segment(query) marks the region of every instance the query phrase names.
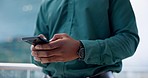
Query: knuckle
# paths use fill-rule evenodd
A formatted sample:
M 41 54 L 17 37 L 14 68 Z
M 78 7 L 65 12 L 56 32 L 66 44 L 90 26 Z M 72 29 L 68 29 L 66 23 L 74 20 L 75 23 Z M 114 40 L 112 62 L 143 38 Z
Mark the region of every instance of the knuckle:
M 66 33 L 62 33 L 64 35 L 68 35 Z
M 36 45 L 35 48 L 36 49 L 40 49 L 41 48 L 40 45 Z
M 58 34 L 54 34 L 54 36 L 60 35 Z
M 62 35 L 67 37 L 69 36 L 65 33 L 62 34 Z

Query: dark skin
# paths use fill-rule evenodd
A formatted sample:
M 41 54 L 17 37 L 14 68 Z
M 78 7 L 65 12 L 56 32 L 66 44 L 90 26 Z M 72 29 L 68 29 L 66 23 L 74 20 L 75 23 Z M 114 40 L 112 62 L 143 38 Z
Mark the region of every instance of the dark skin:
M 74 39 L 67 35 L 68 34 L 62 33 L 64 34 L 55 34 L 48 44 L 41 44 L 34 46 L 33 44 L 31 47 L 31 53 L 35 60 L 40 62 L 43 63 L 59 62 L 65 62 L 77 59 L 78 58 L 80 57 L 77 54 L 78 48 L 79 50 L 80 43 L 79 41 Z M 38 35 L 41 37 L 46 38 L 42 35 Z

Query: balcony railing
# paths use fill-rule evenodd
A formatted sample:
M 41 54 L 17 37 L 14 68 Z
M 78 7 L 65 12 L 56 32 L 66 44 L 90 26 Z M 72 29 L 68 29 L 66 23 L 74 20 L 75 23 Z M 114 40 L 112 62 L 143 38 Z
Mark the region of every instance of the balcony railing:
M 32 78 L 31 75 L 31 72 L 34 71 L 35 72 L 36 70 L 37 74 L 37 75 L 41 76 L 40 77 L 36 77 L 38 78 L 41 78 L 42 75 L 43 77 L 43 74 L 41 70 L 42 68 L 39 67 L 33 64 L 19 63 L 0 63 L 0 78 L 8 78 L 8 77 L 3 75 L 5 74 L 9 71 L 13 71 L 8 73 L 12 73 L 9 75 L 15 75 L 15 76 L 9 76 L 9 77 L 14 78 L 15 77 L 20 78 L 16 76 L 16 75 L 22 75 L 17 73 L 23 72 L 22 73 L 24 74 L 25 71 L 26 75 L 25 77 L 23 76 L 22 78 Z M 34 77 L 33 78 L 37 78 L 34 76 Z M 1 72 L 2 71 L 4 72 Z
M 2 69 L 7 70 L 40 70 L 43 69 L 33 64 L 21 63 L 0 63 L 0 70 L 4 70 Z
M 11 71 L 9 70 L 16 71 L 14 70 L 20 71 L 24 71 L 22 70 L 26 71 L 26 77 L 20 77 L 23 78 L 42 78 L 44 74 L 43 74 L 41 70 L 42 68 L 39 67 L 33 64 L 19 63 L 0 63 L 0 71 L 8 71 L 6 70 Z M 114 74 L 116 78 L 148 78 L 148 68 L 147 66 L 139 67 L 135 67 L 132 66 L 128 67 L 123 67 L 123 68 L 122 72 L 118 74 Z M 31 76 L 31 72 L 33 71 L 37 71 L 39 73 L 35 73 L 33 74 L 37 76 Z M 9 78 L 7 77 L 1 77 L 1 74 L 4 74 L 2 73 L 0 73 L 0 74 L 0 78 Z M 17 77 L 15 76 L 16 77 L 11 77 L 13 78 Z M 17 78 L 19 78 L 18 76 Z

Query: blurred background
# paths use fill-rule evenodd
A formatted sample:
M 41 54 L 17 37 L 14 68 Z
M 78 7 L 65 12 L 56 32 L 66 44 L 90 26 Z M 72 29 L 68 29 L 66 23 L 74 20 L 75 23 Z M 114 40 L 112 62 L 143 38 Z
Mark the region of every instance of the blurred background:
M 0 64 L 0 78 L 40 78 L 44 75 L 43 74 L 40 69 L 28 64 L 29 62 L 30 64 L 30 51 L 29 49 L 30 45 L 26 43 L 21 41 L 20 38 L 28 36 L 32 36 L 35 26 L 37 14 L 39 10 L 39 7 L 41 3 L 41 0 L 0 0 Z M 116 78 L 148 78 L 148 52 L 148 48 L 146 47 L 148 43 L 148 38 L 146 34 L 148 33 L 148 8 L 147 10 L 148 4 L 147 6 L 148 1 L 146 0 L 131 0 L 132 5 L 135 13 L 138 27 L 139 31 L 140 39 L 140 43 L 136 52 L 135 55 L 131 57 L 124 60 L 123 61 L 123 69 L 121 73 L 115 74 Z M 18 69 L 19 67 L 17 66 L 18 64 L 21 66 L 26 66 L 26 70 L 22 68 Z M 9 68 L 8 70 L 7 66 L 11 67 L 15 67 L 13 68 Z M 31 69 L 30 66 L 33 68 L 35 69 Z M 27 62 L 27 66 L 26 64 Z

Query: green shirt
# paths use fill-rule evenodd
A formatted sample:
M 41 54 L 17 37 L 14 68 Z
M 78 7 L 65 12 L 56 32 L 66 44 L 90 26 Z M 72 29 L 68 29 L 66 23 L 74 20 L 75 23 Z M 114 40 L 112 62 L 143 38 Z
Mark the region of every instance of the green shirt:
M 36 26 L 35 35 L 42 34 L 44 34 L 48 39 L 52 38 L 54 34 L 61 33 L 66 33 L 73 38 L 77 40 L 81 40 L 84 46 L 85 50 L 85 58 L 82 60 L 78 60 L 78 59 L 66 62 L 58 62 L 46 64 L 41 64 L 41 63 L 34 60 L 32 61 L 37 65 L 43 67 L 43 72 L 53 77 L 64 78 L 82 78 L 106 71 L 120 72 L 122 68 L 122 60 L 133 55 L 134 54 L 139 42 L 139 38 L 134 14 L 129 0 L 44 0 L 42 4 L 39 12 Z

